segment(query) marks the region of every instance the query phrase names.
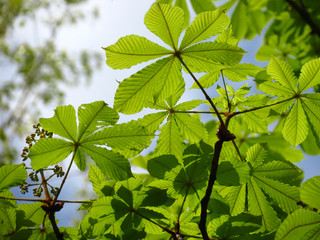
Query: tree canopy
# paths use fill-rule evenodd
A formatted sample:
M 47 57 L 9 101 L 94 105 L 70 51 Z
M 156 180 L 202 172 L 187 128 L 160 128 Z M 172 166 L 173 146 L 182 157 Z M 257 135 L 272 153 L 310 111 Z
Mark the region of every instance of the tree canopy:
M 147 29 L 158 37 L 162 43 L 155 43 L 143 36 L 133 35 L 123 36 L 115 43 L 103 48 L 108 66 L 114 69 L 127 69 L 144 62 L 148 63 L 139 70 L 120 82 L 115 94 L 113 108 L 103 101 L 82 104 L 76 109 L 70 105 L 57 106 L 51 118 L 39 118 L 39 122 L 33 126 L 35 132 L 26 138 L 26 145 L 21 154 L 23 164 L 6 164 L 0 168 L 0 236 L 4 239 L 204 239 L 316 239 L 320 238 L 319 186 L 320 176 L 313 177 L 303 182 L 303 171 L 293 163 L 303 160 L 303 153 L 320 155 L 320 59 L 314 44 L 319 41 L 319 4 L 312 1 L 250 1 L 235 0 L 227 1 L 218 8 L 209 0 L 203 1 L 191 0 L 189 5 L 184 1 L 159 0 L 152 5 L 145 15 L 144 22 Z M 85 201 L 60 199 L 74 163 L 80 171 L 86 171 L 96 197 Z M 242 59 L 248 50 L 237 46 L 242 38 L 251 39 L 266 27 L 264 43 L 257 53 L 257 59 L 269 61 L 264 69 Z M 68 204 L 81 204 L 79 209 L 86 213 L 77 226 L 62 227 L 57 224 L 56 213 L 65 209 Z M 206 99 L 181 100 L 182 96 L 191 92 L 185 87 L 188 80 L 193 80 L 192 89 L 198 89 Z M 118 123 L 122 114 L 130 115 L 147 108 L 153 111 L 136 120 Z M 34 198 L 18 198 L 9 190 L 20 186 L 21 193 L 27 193 L 32 186 Z M 132 172 L 132 166 L 139 166 L 145 172 Z M 53 185 L 52 180 L 57 177 L 62 179 L 58 186 Z M 59 164 L 64 160 L 69 163 L 65 170 Z M 204 122 L 200 115 L 208 115 L 211 120 Z M 197 17 L 190 19 L 190 11 L 195 11 Z M 255 84 L 256 90 L 248 86 L 249 80 Z M 211 88 L 217 92 L 218 97 L 212 97 Z M 207 110 L 198 110 L 199 105 Z

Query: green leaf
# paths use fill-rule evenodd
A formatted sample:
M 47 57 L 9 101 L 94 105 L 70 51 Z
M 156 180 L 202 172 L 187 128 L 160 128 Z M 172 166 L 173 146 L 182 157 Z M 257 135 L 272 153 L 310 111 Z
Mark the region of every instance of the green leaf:
M 320 183 L 320 176 L 316 176 L 312 178 L 305 181 L 302 185 L 300 189 L 300 193 L 301 199 L 304 203 L 308 204 L 310 207 L 320 209 L 319 196 L 320 198 L 320 187 L 319 189 Z
M 189 101 L 178 104 L 179 105 L 174 106 L 174 110 L 176 111 L 180 111 L 191 110 L 199 106 L 203 101 L 204 100 L 191 100 L 193 101 Z
M 296 166 L 290 162 L 286 161 L 272 161 L 259 166 L 257 166 L 254 170 L 254 174 L 256 175 L 265 177 L 281 181 L 282 182 L 288 182 L 297 179 L 302 174 L 302 170 L 301 170 Z
M 306 139 L 308 132 L 308 124 L 306 116 L 299 99 L 297 99 L 290 112 L 284 124 L 284 126 L 282 132 L 284 137 L 288 142 L 294 146 L 296 146 L 301 143 Z
M 118 113 L 114 110 L 112 108 L 108 107 L 106 103 L 102 101 L 99 101 L 88 104 L 83 104 L 79 107 L 78 112 L 79 123 L 78 132 L 78 141 L 81 142 L 81 140 L 95 131 L 103 127 L 115 124 L 118 121 L 119 117 Z
M 252 177 L 250 181 L 248 184 L 248 200 L 249 212 L 254 215 L 257 216 L 262 216 L 262 227 L 261 231 L 265 230 L 270 231 L 275 230 L 279 225 L 280 221 L 277 217 L 276 213 L 273 209 L 268 203 L 263 193 L 253 178 Z
M 13 205 L 14 207 L 10 207 L 9 208 L 7 204 L 5 205 L 0 205 L 0 237 L 2 240 L 4 236 L 13 234 L 16 229 L 16 219 L 17 219 L 15 206 L 16 207 L 17 207 L 16 201 L 11 200 L 7 200 L 9 201 L 11 206 Z M 13 198 L 15 197 L 10 191 L 6 190 L 2 192 L 0 192 L 0 196 L 2 197 L 9 198 Z
M 186 30 L 185 34 L 180 46 L 180 50 L 185 48 L 188 46 L 206 39 L 212 36 L 214 36 L 220 33 L 227 28 L 230 22 L 229 18 L 222 9 L 218 9 L 214 11 L 209 11 L 200 13 Z
M 40 202 L 36 202 L 38 203 L 34 203 L 30 204 L 24 203 L 18 206 L 17 213 L 17 228 L 26 227 L 26 226 L 31 227 L 36 227 L 42 224 L 44 217 L 45 213 L 42 209 L 41 206 L 44 204 Z
M 111 147 L 121 150 L 128 150 L 126 149 L 140 151 L 149 145 L 152 142 L 150 141 L 154 136 L 154 134 L 148 132 L 136 121 L 131 121 L 131 122 L 120 124 L 115 125 L 111 127 L 106 128 L 91 135 L 85 139 L 84 139 L 83 143 L 97 144 L 101 145 L 106 144 Z
M 229 159 L 220 161 L 219 166 L 217 173 L 217 178 L 216 183 L 220 185 L 229 186 L 237 186 L 245 183 L 249 180 L 250 176 L 250 168 L 247 163 L 239 161 L 240 160 L 234 157 Z
M 196 58 L 199 57 L 206 58 L 215 62 L 228 65 L 231 65 L 239 63 L 242 58 L 242 57 L 245 52 L 244 50 L 237 46 L 229 45 L 225 43 L 211 42 L 202 42 L 204 43 L 199 43 L 194 45 L 187 48 L 182 51 L 182 57 L 184 60 L 184 56 L 192 57 Z
M 186 114 L 181 113 L 183 114 L 175 113 L 177 114 L 174 114 L 173 118 L 177 125 L 181 134 L 185 139 L 190 141 L 190 143 L 194 143 L 199 141 L 201 140 L 205 140 L 209 137 L 207 131 L 200 120 L 191 116 L 192 115 Z
M 301 73 L 299 79 L 299 92 L 303 92 L 305 90 L 315 86 L 315 85 L 320 84 L 320 58 L 313 60 L 308 62 L 302 66 Z
M 0 168 L 0 191 L 2 191 L 6 189 L 8 189 L 14 186 L 17 186 L 24 183 L 24 182 L 27 178 L 27 172 L 23 164 L 18 164 L 20 165 L 5 165 Z
M 189 25 L 190 19 L 190 14 L 186 0 L 178 0 L 176 1 L 175 2 L 175 6 L 179 7 L 183 10 L 184 14 L 184 22 L 183 29 L 187 27 Z
M 303 209 L 299 209 L 287 217 L 278 229 L 276 235 L 275 240 L 282 240 L 301 239 L 311 230 L 315 228 L 318 228 L 318 232 L 320 228 L 320 215 L 317 213 L 309 211 Z M 314 238 L 310 238 L 308 239 L 312 239 Z
M 284 61 L 273 57 L 269 63 L 267 67 L 267 73 L 274 79 L 282 85 L 286 87 L 292 91 L 294 94 L 297 90 L 297 84 L 298 80 L 295 76 L 292 67 Z
M 60 162 L 70 155 L 74 148 L 73 143 L 61 139 L 51 138 L 42 138 L 38 140 L 36 144 L 32 147 L 28 156 L 31 160 L 31 165 L 34 170 L 38 170 L 42 168 L 48 167 L 48 166 L 56 164 Z
M 81 147 L 79 147 L 75 153 L 74 157 L 74 161 L 79 169 L 79 170 L 84 171 L 86 168 L 86 158 L 85 153 Z
M 320 146 L 320 122 L 320 109 L 316 104 L 315 106 L 314 101 L 310 101 L 309 99 L 303 99 L 302 101 L 302 105 L 305 112 L 308 118 L 309 124 L 309 132 L 310 130 L 312 131 L 316 141 L 315 141 L 317 144 L 319 148 Z
M 179 171 L 179 168 L 176 169 L 176 167 L 180 166 L 178 161 L 174 155 L 161 155 L 163 156 L 156 157 L 149 160 L 147 165 L 147 169 L 151 176 L 161 179 L 166 179 L 171 180 L 172 178 L 173 177 L 177 175 Z
M 179 129 L 175 121 L 174 121 L 171 117 L 163 127 L 160 128 L 161 132 L 159 135 L 159 140 L 158 138 L 156 149 L 155 149 L 158 154 L 173 154 L 177 157 L 181 156 L 183 151 L 185 148 L 184 140 L 179 131 Z
M 206 74 L 200 78 L 198 80 L 200 84 L 201 84 L 203 88 L 208 88 L 210 87 L 217 82 L 221 74 L 221 71 L 219 70 L 212 72 Z M 191 88 L 199 88 L 199 86 L 195 83 L 194 83 Z
M 246 184 L 242 184 L 242 185 L 231 187 L 229 187 L 229 190 L 226 196 L 226 200 L 228 201 L 230 208 L 230 212 L 231 216 L 235 216 L 240 214 L 244 212 L 245 211 L 246 191 Z
M 223 69 L 223 74 L 229 79 L 233 81 L 241 81 L 249 79 L 247 78 L 248 76 L 253 77 L 255 77 L 257 73 L 258 73 L 262 70 L 261 68 L 251 64 L 242 63 L 240 64 L 234 65 L 227 68 Z
M 221 43 L 225 43 L 229 45 L 236 46 L 237 46 L 238 42 L 238 39 L 233 35 L 232 26 L 229 27 L 229 28 L 225 30 L 220 34 L 218 36 L 215 40 L 215 42 Z
M 70 105 L 66 106 L 60 106 L 55 109 L 55 113 L 53 117 L 51 118 L 40 118 L 40 123 L 43 129 L 44 129 L 49 132 L 53 132 L 53 133 L 65 138 L 66 138 L 74 142 L 76 141 L 77 137 L 77 124 L 76 120 L 75 109 Z
M 183 29 L 184 21 L 184 14 L 182 9 L 178 7 L 175 7 L 168 5 L 156 3 L 149 10 L 145 16 L 144 22 L 147 28 L 152 32 L 163 40 L 163 41 L 174 49 L 178 49 L 178 43 L 179 37 Z
M 259 85 L 259 89 L 264 92 L 270 95 L 275 96 L 292 96 L 293 94 L 293 92 L 289 89 L 287 87 L 283 86 L 276 82 L 267 81 Z
M 252 132 L 263 133 L 268 132 L 268 125 L 266 121 L 258 116 L 253 112 L 248 112 L 243 114 L 242 113 L 242 117 L 244 122 L 250 130 L 254 131 Z M 239 110 L 244 111 L 245 109 L 245 108 L 239 105 L 238 106 Z
M 136 64 L 158 58 L 165 55 L 171 54 L 171 51 L 143 37 L 135 35 L 129 35 L 119 39 L 115 44 L 104 48 L 106 55 L 107 59 L 106 63 L 114 69 L 120 69 L 129 68 Z
M 247 152 L 246 160 L 251 163 L 253 167 L 257 167 L 261 165 L 261 164 L 265 159 L 267 155 L 267 153 L 265 149 L 260 144 L 256 144 L 252 146 L 251 146 Z
M 129 161 L 121 155 L 117 153 L 111 151 L 104 148 L 94 146 L 90 144 L 83 144 L 81 147 L 86 150 L 85 151 L 94 161 L 103 173 L 109 178 L 121 181 L 121 180 L 125 180 L 133 176 L 131 170 Z
M 195 12 L 198 14 L 202 12 L 215 10 L 215 6 L 212 2 L 212 0 L 192 0 L 190 1 Z
M 159 128 L 160 124 L 164 121 L 167 116 L 167 111 L 160 111 L 162 112 L 153 113 L 146 115 L 142 118 L 138 120 L 139 125 L 140 124 L 150 132 L 148 133 L 154 133 Z
M 295 186 L 291 186 L 274 180 L 253 174 L 253 177 L 258 185 L 262 188 L 264 192 L 268 194 L 271 198 L 275 200 L 281 209 L 282 209 L 286 212 L 289 213 L 299 208 L 297 204 L 300 198 L 299 197 L 299 188 Z
M 140 111 L 147 105 L 154 103 L 154 96 L 157 96 L 158 100 L 164 99 L 173 93 L 182 80 L 181 73 L 181 67 L 177 58 L 164 58 L 148 66 L 134 74 L 130 77 L 121 82 L 116 92 L 114 107 L 116 110 L 126 114 L 132 114 Z

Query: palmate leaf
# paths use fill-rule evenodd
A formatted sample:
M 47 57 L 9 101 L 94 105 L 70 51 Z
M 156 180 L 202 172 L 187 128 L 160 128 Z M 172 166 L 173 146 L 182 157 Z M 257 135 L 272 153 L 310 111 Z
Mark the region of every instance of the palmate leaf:
M 182 31 L 184 23 L 184 14 L 182 9 L 178 7 L 173 7 L 169 5 L 156 3 L 150 9 L 145 16 L 145 24 L 148 29 L 162 39 L 163 41 L 174 49 L 178 49 L 178 43 L 179 37 Z
M 96 146 L 97 145 L 107 145 L 118 151 L 123 152 L 134 150 L 136 154 L 138 153 L 149 144 L 154 135 L 150 133 L 136 122 L 131 122 L 124 124 L 115 125 L 114 127 L 108 126 L 114 124 L 118 119 L 118 113 L 109 107 L 103 102 L 93 102 L 95 103 L 81 105 L 78 112 L 79 128 L 78 141 L 67 141 L 62 139 L 52 138 L 42 138 L 32 147 L 28 156 L 31 158 L 31 165 L 36 170 L 58 163 L 66 158 L 73 151 L 72 158 L 80 170 L 85 170 L 86 166 L 86 155 L 89 155 L 100 168 L 105 175 L 116 180 L 125 180 L 132 176 L 129 163 L 127 159 L 118 153 Z M 66 129 L 68 125 L 58 121 L 59 116 L 72 116 L 67 112 L 70 111 L 75 114 L 74 108 L 72 111 L 70 106 L 61 106 L 54 117 L 49 119 L 43 119 L 44 125 L 50 127 L 51 131 L 56 134 L 64 135 L 66 133 L 60 129 Z M 76 132 L 78 128 L 75 121 Z M 70 121 L 66 123 L 71 125 Z
M 171 95 L 182 85 L 183 81 L 181 73 L 181 58 L 193 72 L 209 72 L 221 67 L 220 62 L 228 64 L 234 64 L 240 61 L 244 52 L 241 48 L 230 44 L 222 39 L 216 42 L 200 43 L 195 45 L 191 45 L 208 38 L 217 34 L 225 29 L 230 21 L 224 11 L 219 9 L 214 11 L 201 13 L 187 29 L 181 45 L 178 50 L 178 42 L 184 22 L 183 17 L 183 10 L 178 7 L 174 7 L 156 2 L 147 13 L 145 17 L 145 23 L 148 28 L 170 46 L 172 47 L 173 51 L 161 47 L 143 38 L 132 35 L 121 39 L 112 46 L 105 48 L 107 56 L 107 62 L 111 67 L 118 68 L 125 68 L 146 60 L 158 57 L 164 56 L 168 54 L 172 56 L 161 59 L 154 63 L 146 67 L 130 77 L 121 82 L 115 96 L 115 101 L 114 108 L 118 111 L 128 114 L 132 114 L 140 111 L 145 107 L 152 106 L 153 103 L 167 99 Z M 185 6 L 185 2 L 176 4 Z M 150 53 L 145 49 L 150 47 Z M 128 50 L 129 47 L 134 50 Z
M 320 215 L 317 213 L 302 209 L 298 209 L 300 210 L 297 210 L 287 217 L 284 221 L 280 226 L 277 231 L 275 239 L 278 240 L 302 239 L 305 239 L 304 236 L 308 234 L 309 231 L 314 231 L 314 228 L 318 230 L 315 232 L 319 232 L 320 228 Z M 309 238 L 305 238 L 311 240 L 315 240 L 317 239 L 309 236 Z
M 297 99 L 295 103 L 291 109 L 287 118 L 286 119 L 283 130 L 282 131 L 284 137 L 288 142 L 294 146 L 296 146 L 301 143 L 306 139 L 308 132 L 308 124 L 306 116 L 301 103 L 299 99 Z
M 35 227 L 36 227 L 41 225 L 43 221 L 45 213 L 42 209 L 41 206 L 44 204 L 40 202 L 36 202 L 38 203 L 28 204 L 24 203 L 18 206 L 17 213 L 17 228 L 20 228 L 24 226 Z
M 120 69 L 129 68 L 134 65 L 170 54 L 171 54 L 171 50 L 169 50 L 143 37 L 135 35 L 129 35 L 119 39 L 115 44 L 108 47 L 104 48 L 107 58 L 107 64 L 111 67 L 115 69 Z
M 18 164 L 20 165 L 5 165 L 0 168 L 0 192 L 6 189 L 8 189 L 14 186 L 19 186 L 17 185 L 23 184 L 27 177 L 27 172 L 23 164 Z

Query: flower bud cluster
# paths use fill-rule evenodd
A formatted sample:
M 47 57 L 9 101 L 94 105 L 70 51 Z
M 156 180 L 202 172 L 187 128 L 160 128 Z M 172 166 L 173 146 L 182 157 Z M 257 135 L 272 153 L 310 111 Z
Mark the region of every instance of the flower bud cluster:
M 35 132 L 30 134 L 31 135 L 26 137 L 26 143 L 29 145 L 26 147 L 24 147 L 21 155 L 22 159 L 22 161 L 26 161 L 28 158 L 28 154 L 30 150 L 30 149 L 36 141 L 40 138 L 52 138 L 53 134 L 52 132 L 49 132 L 41 128 L 40 122 L 32 126 L 35 130 Z

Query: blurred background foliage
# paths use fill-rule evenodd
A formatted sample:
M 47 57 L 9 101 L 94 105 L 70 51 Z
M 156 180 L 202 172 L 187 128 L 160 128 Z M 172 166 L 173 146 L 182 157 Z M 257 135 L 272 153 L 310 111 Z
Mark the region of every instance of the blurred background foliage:
M 26 135 L 26 127 L 36 123 L 39 116 L 39 109 L 49 104 L 59 105 L 63 103 L 66 87 L 75 86 L 85 79 L 88 83 L 93 73 L 101 64 L 101 55 L 95 52 L 83 50 L 71 53 L 67 50 L 58 48 L 55 41 L 60 30 L 67 25 L 76 25 L 90 15 L 97 18 L 99 13 L 97 9 L 91 12 L 82 12 L 77 8 L 87 0 L 0 0 L 0 117 L 0 166 L 16 160 L 21 149 L 16 149 L 15 141 Z M 25 26 L 31 26 L 32 32 L 28 31 L 21 37 L 25 30 Z

